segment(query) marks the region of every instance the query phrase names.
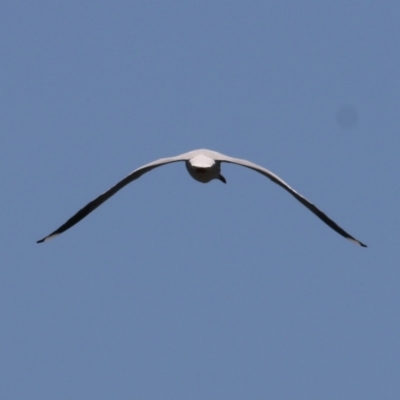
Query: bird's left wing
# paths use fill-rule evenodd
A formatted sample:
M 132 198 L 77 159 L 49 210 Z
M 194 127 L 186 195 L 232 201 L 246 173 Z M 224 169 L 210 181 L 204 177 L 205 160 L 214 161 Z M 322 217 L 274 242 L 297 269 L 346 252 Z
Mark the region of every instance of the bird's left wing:
M 143 166 L 135 170 L 108 190 L 87 204 L 56 230 L 42 239 L 37 241 L 37 243 L 41 243 L 51 239 L 67 230 L 80 221 L 102 204 L 121 189 L 131 182 L 137 179 L 147 172 L 148 172 L 157 167 L 167 164 L 189 159 L 191 153 L 185 153 L 180 155 L 173 157 L 159 159 Z

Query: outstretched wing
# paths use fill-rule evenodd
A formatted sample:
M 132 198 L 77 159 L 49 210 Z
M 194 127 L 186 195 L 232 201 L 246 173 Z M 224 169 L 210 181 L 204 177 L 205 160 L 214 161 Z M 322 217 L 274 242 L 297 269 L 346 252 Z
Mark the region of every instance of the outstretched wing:
M 175 157 L 163 158 L 145 165 L 135 170 L 115 185 L 86 205 L 75 214 L 56 230 L 42 239 L 37 241 L 37 243 L 41 243 L 51 239 L 69 229 L 84 218 L 126 185 L 142 176 L 144 174 L 159 166 L 180 161 L 186 161 L 191 153 L 186 153 Z
M 258 165 L 246 160 L 238 159 L 227 156 L 220 154 L 219 160 L 224 162 L 231 163 L 243 166 L 251 169 L 264 175 L 283 188 L 287 191 L 305 206 L 318 217 L 330 227 L 338 233 L 346 238 L 363 247 L 367 247 L 367 246 L 353 237 L 344 230 L 339 226 L 324 213 L 308 200 L 297 192 L 292 188 L 284 181 L 276 175 L 270 171 Z

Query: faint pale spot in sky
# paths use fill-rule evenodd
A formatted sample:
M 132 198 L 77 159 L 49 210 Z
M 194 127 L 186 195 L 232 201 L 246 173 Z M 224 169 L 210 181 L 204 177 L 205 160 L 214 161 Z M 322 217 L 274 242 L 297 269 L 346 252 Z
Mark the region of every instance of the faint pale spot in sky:
M 355 127 L 357 125 L 358 121 L 358 115 L 356 110 L 351 106 L 343 106 L 337 111 L 336 115 L 336 119 L 339 126 L 346 129 L 350 129 Z

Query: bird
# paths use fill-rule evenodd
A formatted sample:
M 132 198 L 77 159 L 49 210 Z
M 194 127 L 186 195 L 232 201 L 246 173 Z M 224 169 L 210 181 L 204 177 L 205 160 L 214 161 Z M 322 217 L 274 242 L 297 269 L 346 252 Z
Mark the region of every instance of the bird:
M 136 169 L 109 189 L 91 201 L 78 211 L 69 219 L 56 230 L 43 238 L 37 241 L 37 243 L 43 243 L 59 235 L 69 229 L 80 221 L 124 187 L 148 172 L 160 166 L 177 162 L 185 162 L 187 170 L 191 177 L 197 181 L 203 183 L 207 183 L 215 179 L 220 181 L 226 184 L 226 179 L 221 173 L 221 163 L 225 163 L 236 164 L 248 168 L 265 176 L 288 192 L 332 229 L 347 239 L 360 246 L 367 247 L 367 246 L 349 234 L 312 203 L 291 187 L 277 175 L 265 168 L 249 161 L 228 156 L 215 151 L 204 149 L 200 149 L 187 152 L 173 157 L 161 158 Z

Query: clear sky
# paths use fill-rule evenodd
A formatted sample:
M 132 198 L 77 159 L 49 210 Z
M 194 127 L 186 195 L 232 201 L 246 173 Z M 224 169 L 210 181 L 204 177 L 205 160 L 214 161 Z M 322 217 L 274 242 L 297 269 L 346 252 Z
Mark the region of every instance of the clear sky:
M 1 1 L 0 6 L 1 250 L 0 287 L 0 399 L 35 399 L 400 399 L 400 183 L 400 1 L 115 1 Z M 222 165 L 227 184 L 215 181 L 205 185 L 192 180 L 181 163 L 158 168 L 128 186 L 73 228 L 48 243 L 36 244 L 37 240 L 50 233 L 85 204 L 139 166 L 159 158 L 175 155 L 198 148 L 207 148 L 252 161 L 274 171 L 355 237 L 370 246 L 366 249 L 354 245 L 330 229 L 285 191 L 258 173 L 233 165 Z

